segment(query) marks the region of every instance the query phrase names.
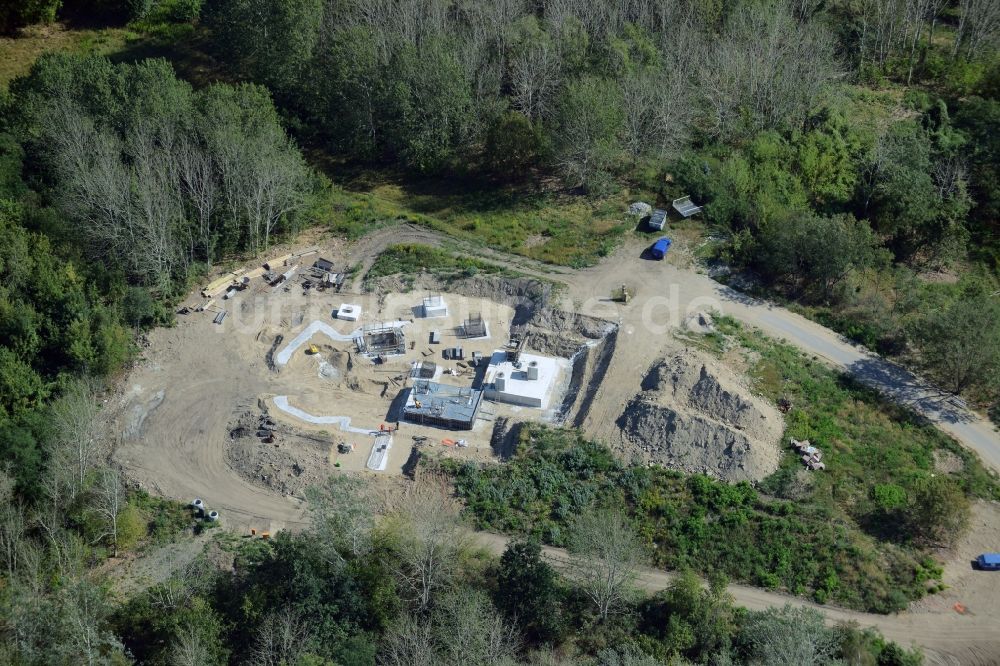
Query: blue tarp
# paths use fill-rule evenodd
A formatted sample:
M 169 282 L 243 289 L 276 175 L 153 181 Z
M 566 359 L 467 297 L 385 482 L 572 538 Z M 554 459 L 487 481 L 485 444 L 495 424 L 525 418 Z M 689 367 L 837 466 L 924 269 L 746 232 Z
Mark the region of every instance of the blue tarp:
M 984 564 L 994 566 L 1000 566 L 1000 553 L 985 553 L 980 556 L 981 563 Z
M 662 259 L 670 248 L 671 244 L 671 240 L 668 238 L 661 238 L 653 244 L 653 245 L 650 249 L 651 256 L 656 259 Z

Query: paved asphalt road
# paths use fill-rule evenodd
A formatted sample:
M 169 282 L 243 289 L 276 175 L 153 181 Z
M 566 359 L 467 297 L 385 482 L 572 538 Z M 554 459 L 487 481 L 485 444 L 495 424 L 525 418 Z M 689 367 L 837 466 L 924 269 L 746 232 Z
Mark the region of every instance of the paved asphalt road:
M 1000 472 L 1000 438 L 995 427 L 983 418 L 967 409 L 961 400 L 934 387 L 905 369 L 849 341 L 821 326 L 787 310 L 755 301 L 751 303 L 737 302 L 726 308 L 732 315 L 752 323 L 775 337 L 781 338 L 842 368 L 849 374 L 897 402 L 908 406 L 979 454 L 986 465 Z M 724 287 L 718 287 L 719 295 L 727 296 L 736 292 Z

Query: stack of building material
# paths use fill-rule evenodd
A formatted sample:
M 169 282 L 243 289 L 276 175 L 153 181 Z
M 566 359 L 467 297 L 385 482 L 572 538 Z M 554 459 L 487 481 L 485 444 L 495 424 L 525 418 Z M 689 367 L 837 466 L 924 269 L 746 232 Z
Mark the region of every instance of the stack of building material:
M 812 445 L 809 440 L 798 440 L 790 438 L 791 446 L 800 454 L 800 458 L 808 470 L 825 470 L 825 465 L 822 461 L 822 452 L 816 447 Z
M 211 282 L 202 289 L 202 295 L 206 298 L 214 298 L 224 293 L 233 283 L 233 278 L 232 274 L 227 274 Z
M 212 281 L 202 289 L 202 295 L 206 298 L 214 298 L 226 292 L 231 286 L 239 284 L 243 278 L 247 273 L 247 269 L 240 269 L 236 271 L 227 273 Z
M 273 271 L 286 265 L 287 260 L 291 258 L 292 255 L 287 253 L 268 260 L 262 266 L 269 271 Z

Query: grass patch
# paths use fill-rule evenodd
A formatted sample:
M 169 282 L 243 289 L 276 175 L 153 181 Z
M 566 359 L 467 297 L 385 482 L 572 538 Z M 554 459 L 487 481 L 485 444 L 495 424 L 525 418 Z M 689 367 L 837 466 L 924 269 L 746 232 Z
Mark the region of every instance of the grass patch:
M 327 206 L 320 206 L 328 210 L 327 223 L 332 232 L 343 235 L 349 240 L 355 240 L 383 226 L 401 220 L 408 220 L 419 223 L 421 220 L 409 217 L 401 207 L 367 194 L 350 193 L 335 185 L 331 185 L 328 196 L 329 201 Z
M 367 171 L 350 179 L 338 205 L 342 214 L 335 224 L 335 231 L 343 228 L 349 235 L 356 234 L 356 224 L 385 219 L 407 219 L 461 239 L 483 244 L 496 249 L 553 264 L 580 267 L 591 265 L 600 257 L 608 255 L 636 225 L 625 213 L 631 197 L 626 190 L 605 199 L 595 200 L 582 196 L 472 181 L 418 181 L 389 173 Z
M 16 77 L 27 74 L 37 58 L 44 53 L 51 51 L 62 51 L 79 54 L 111 55 L 125 48 L 128 43 L 139 38 L 139 34 L 132 30 L 120 27 L 72 28 L 62 22 L 49 25 L 38 25 L 25 28 L 19 36 L 11 38 L 7 37 L 0 37 L 0 85 L 5 87 Z
M 169 61 L 180 76 L 198 88 L 219 81 L 235 82 L 236 78 L 210 54 L 208 32 L 193 22 L 181 20 L 169 14 L 178 3 L 161 3 L 159 12 L 143 20 L 134 21 L 126 25 L 77 24 L 70 21 L 62 21 L 47 25 L 41 24 L 27 27 L 16 37 L 0 37 L 0 86 L 5 87 L 16 77 L 27 74 L 37 58 L 47 52 L 58 51 L 84 55 L 104 55 L 114 62 L 135 62 L 149 58 L 163 58 Z
M 425 271 L 444 277 L 464 276 L 471 277 L 477 274 L 502 274 L 513 275 L 510 271 L 498 265 L 465 255 L 455 255 L 446 250 L 423 244 L 398 244 L 389 246 L 376 259 L 366 276 L 366 280 L 398 274 L 415 274 Z

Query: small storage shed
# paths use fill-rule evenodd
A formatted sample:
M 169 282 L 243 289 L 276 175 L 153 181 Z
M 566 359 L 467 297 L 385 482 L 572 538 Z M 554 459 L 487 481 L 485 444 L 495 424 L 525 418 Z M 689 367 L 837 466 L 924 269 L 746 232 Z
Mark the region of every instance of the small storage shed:
M 440 331 L 435 330 L 430 332 L 429 340 L 431 344 L 440 344 L 441 340 L 441 335 Z
M 358 321 L 361 315 L 361 309 L 360 305 L 343 303 L 340 306 L 336 313 L 336 318 L 349 321 Z
M 653 211 L 648 223 L 650 228 L 656 230 L 662 230 L 665 228 L 667 219 L 667 212 L 662 209 L 657 209 Z
M 694 204 L 689 196 L 686 196 L 673 200 L 672 205 L 674 209 L 684 217 L 687 218 L 702 211 L 702 207 Z
M 650 248 L 650 253 L 653 258 L 658 260 L 662 260 L 668 251 L 671 245 L 671 240 L 665 237 L 656 241 Z

